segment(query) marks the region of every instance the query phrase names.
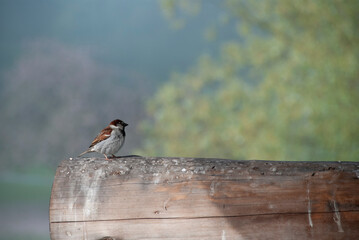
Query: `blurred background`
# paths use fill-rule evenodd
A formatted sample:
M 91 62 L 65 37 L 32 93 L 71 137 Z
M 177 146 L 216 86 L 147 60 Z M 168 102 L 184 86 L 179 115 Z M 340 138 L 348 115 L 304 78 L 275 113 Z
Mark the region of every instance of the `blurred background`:
M 216 157 L 235 159 L 251 159 L 301 161 L 359 161 L 359 0 L 341 1 L 337 0 L 293 1 L 281 0 L 261 1 L 227 0 L 166 0 L 162 1 L 142 0 L 134 1 L 116 0 L 98 1 L 94 0 L 58 1 L 34 0 L 1 0 L 0 5 L 0 107 L 1 111 L 0 168 L 0 239 L 49 239 L 48 220 L 48 207 L 53 177 L 57 166 L 63 159 L 76 156 L 87 148 L 97 133 L 116 117 L 128 123 L 126 143 L 120 154 L 139 154 L 146 156 Z

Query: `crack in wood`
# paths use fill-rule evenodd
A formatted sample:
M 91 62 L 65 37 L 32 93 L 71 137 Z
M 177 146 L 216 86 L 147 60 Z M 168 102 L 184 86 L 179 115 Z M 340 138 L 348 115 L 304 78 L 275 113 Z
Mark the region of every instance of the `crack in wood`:
M 296 212 L 294 213 L 276 213 L 254 214 L 238 215 L 224 216 L 209 216 L 187 217 L 174 217 L 152 218 L 135 218 L 113 219 L 109 219 L 103 220 L 105 219 L 94 220 L 72 221 L 50 221 L 50 223 L 55 223 L 53 224 L 62 223 L 74 223 L 95 222 L 101 222 L 122 221 L 126 221 L 147 220 L 175 220 L 184 219 L 182 220 L 191 219 L 214 219 L 219 218 L 217 219 L 244 218 L 248 217 L 265 216 L 287 215 L 304 215 L 308 213 L 306 212 Z M 327 212 L 314 212 L 310 213 L 313 215 L 318 214 L 329 214 L 338 213 L 335 211 L 331 211 Z M 359 211 L 353 210 L 354 211 L 348 210 L 350 211 L 337 211 L 340 213 L 344 213 L 348 212 L 353 213 L 358 213 L 359 215 Z

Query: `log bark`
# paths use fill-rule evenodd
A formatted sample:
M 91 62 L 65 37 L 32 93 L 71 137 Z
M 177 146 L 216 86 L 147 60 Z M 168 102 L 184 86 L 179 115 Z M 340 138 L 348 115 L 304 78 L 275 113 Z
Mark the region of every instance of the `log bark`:
M 62 161 L 56 172 L 50 202 L 50 222 L 51 240 L 67 239 L 123 239 L 309 239 L 359 239 L 359 163 L 337 162 L 290 162 L 268 161 L 242 161 L 215 159 L 126 157 L 107 161 L 95 158 L 84 158 Z

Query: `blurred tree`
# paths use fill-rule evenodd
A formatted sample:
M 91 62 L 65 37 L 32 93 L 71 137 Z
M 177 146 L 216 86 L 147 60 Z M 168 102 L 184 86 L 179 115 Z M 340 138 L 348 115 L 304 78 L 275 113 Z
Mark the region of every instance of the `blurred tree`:
M 0 129 L 0 133 L 3 137 L 0 146 L 0 166 L 9 165 L 43 163 L 55 165 L 66 156 L 76 156 L 82 150 L 87 148 L 91 141 L 101 129 L 110 121 L 119 117 L 135 126 L 144 114 L 142 103 L 149 87 L 139 74 L 130 73 L 118 68 L 97 63 L 87 48 L 72 48 L 55 41 L 42 39 L 27 44 L 16 65 L 5 77 L 5 86 L 2 90 L 1 100 L 4 104 L 0 105 L 2 115 L 0 122 L 4 127 Z M 126 142 L 127 154 L 141 139 L 136 131 L 129 129 L 129 137 Z M 132 82 L 126 80 L 131 78 Z
M 143 123 L 143 130 L 147 134 L 142 153 L 156 155 L 203 157 L 221 157 L 241 159 L 312 160 L 326 160 L 357 161 L 359 154 L 359 109 L 357 105 L 359 101 L 359 4 L 358 0 L 346 1 L 290 1 L 282 0 L 260 1 L 248 1 L 226 0 L 223 6 L 231 21 L 235 21 L 238 40 L 223 44 L 220 55 L 216 60 L 204 55 L 192 70 L 184 74 L 173 74 L 172 79 L 162 87 L 148 105 L 148 112 L 154 119 Z M 171 16 L 181 11 L 180 1 L 164 1 L 165 11 Z

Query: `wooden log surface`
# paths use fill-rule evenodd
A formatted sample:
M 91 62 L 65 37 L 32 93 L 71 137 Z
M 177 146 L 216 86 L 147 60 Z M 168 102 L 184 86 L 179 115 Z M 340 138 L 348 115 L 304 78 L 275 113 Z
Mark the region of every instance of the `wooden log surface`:
M 124 157 L 108 161 L 97 158 L 84 158 L 62 161 L 56 172 L 50 202 L 50 228 L 52 240 L 67 239 L 100 239 L 107 236 L 113 239 L 296 239 L 359 239 L 359 163 L 317 162 L 240 161 L 216 159 Z

